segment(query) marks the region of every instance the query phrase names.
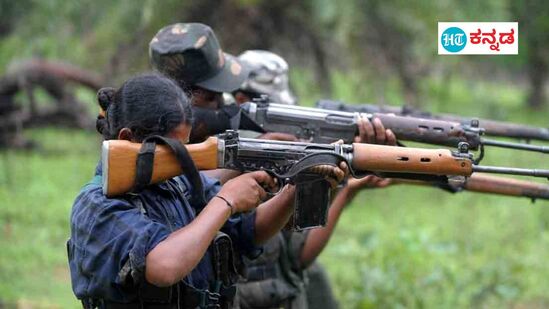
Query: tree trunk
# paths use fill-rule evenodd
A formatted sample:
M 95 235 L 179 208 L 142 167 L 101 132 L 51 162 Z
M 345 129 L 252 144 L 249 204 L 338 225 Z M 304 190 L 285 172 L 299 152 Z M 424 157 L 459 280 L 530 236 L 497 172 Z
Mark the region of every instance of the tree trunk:
M 528 106 L 533 109 L 540 109 L 543 107 L 545 100 L 545 91 L 544 86 L 547 74 L 547 66 L 544 59 L 540 56 L 540 52 L 537 44 L 531 44 L 529 59 L 529 68 L 528 72 L 530 84 L 530 91 L 528 97 Z

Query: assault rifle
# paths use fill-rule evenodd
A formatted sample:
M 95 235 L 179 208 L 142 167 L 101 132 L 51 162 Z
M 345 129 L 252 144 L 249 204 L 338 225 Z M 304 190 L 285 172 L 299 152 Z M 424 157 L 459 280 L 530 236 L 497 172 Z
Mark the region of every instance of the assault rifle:
M 358 173 L 374 173 L 382 177 L 419 179 L 426 180 L 446 179 L 448 175 L 457 176 L 469 176 L 474 172 L 505 173 L 549 178 L 549 170 L 519 169 L 473 165 L 472 157 L 465 146 L 454 152 L 447 149 L 429 149 L 387 146 L 357 143 L 351 144 L 319 144 L 296 142 L 288 142 L 240 138 L 236 131 L 229 131 L 217 137 L 211 137 L 202 143 L 186 145 L 183 152 L 177 150 L 176 156 L 168 147 L 147 143 L 142 144 L 119 140 L 103 141 L 102 151 L 103 173 L 103 193 L 109 197 L 130 192 L 135 185 L 138 173 L 138 157 L 148 157 L 151 161 L 147 172 L 139 171 L 140 175 L 148 175 L 145 183 L 156 183 L 172 178 L 185 172 L 182 168 L 181 156 L 189 156 L 199 170 L 207 170 L 223 168 L 238 170 L 244 172 L 265 170 L 278 179 L 280 184 L 292 183 L 296 185 L 296 212 L 294 216 L 294 226 L 301 228 L 316 226 L 325 224 L 330 197 L 329 186 L 322 176 L 308 172 L 311 167 L 325 164 L 337 166 L 343 161 L 347 162 L 353 176 L 358 177 Z
M 476 173 L 465 179 L 461 178 L 455 179 L 427 181 L 404 179 L 393 179 L 393 184 L 408 184 L 426 186 L 434 186 L 449 192 L 454 193 L 465 191 L 502 195 L 506 196 L 525 197 L 530 198 L 533 202 L 537 199 L 549 200 L 549 185 L 521 180 L 495 176 L 480 173 Z
M 266 132 L 279 132 L 292 134 L 301 139 L 317 143 L 329 143 L 342 138 L 345 143 L 351 143 L 358 132 L 356 124 L 358 113 L 337 111 L 326 109 L 295 106 L 257 101 L 241 105 L 241 109 L 254 124 L 253 129 L 258 126 Z M 481 150 L 477 163 L 481 160 L 484 154 L 484 146 L 491 146 L 530 151 L 549 153 L 549 146 L 542 146 L 519 143 L 515 143 L 486 139 L 481 136 L 485 130 L 479 126 L 478 120 L 466 125 L 455 122 L 432 119 L 427 119 L 408 116 L 398 116 L 381 113 L 361 113 L 369 119 L 379 118 L 385 127 L 392 130 L 396 137 L 400 140 L 455 147 L 462 142 L 466 142 L 471 150 Z M 240 129 L 246 129 L 246 126 L 241 125 Z
M 416 109 L 409 106 L 402 106 L 402 107 L 383 105 L 363 104 L 346 104 L 339 101 L 325 100 L 321 100 L 316 103 L 317 108 L 327 109 L 337 111 L 367 113 L 390 113 L 401 116 L 408 116 L 448 121 L 461 123 L 463 125 L 470 125 L 472 121 L 478 121 L 480 127 L 484 129 L 485 135 L 494 136 L 516 138 L 527 140 L 534 140 L 549 141 L 549 129 L 530 126 L 506 122 L 486 119 L 479 119 L 449 114 L 434 114 Z

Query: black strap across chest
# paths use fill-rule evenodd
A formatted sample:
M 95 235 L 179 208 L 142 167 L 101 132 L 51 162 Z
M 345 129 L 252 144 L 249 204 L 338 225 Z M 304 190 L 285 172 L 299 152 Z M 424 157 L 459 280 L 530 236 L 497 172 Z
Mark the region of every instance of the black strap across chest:
M 141 148 L 137 157 L 135 184 L 132 192 L 141 192 L 146 186 L 150 184 L 153 170 L 155 150 L 157 144 L 162 144 L 168 146 L 174 153 L 181 167 L 193 188 L 191 200 L 192 205 L 198 209 L 202 208 L 205 204 L 205 200 L 202 180 L 196 167 L 189 153 L 180 141 L 162 136 L 155 135 L 147 137 L 143 140 Z

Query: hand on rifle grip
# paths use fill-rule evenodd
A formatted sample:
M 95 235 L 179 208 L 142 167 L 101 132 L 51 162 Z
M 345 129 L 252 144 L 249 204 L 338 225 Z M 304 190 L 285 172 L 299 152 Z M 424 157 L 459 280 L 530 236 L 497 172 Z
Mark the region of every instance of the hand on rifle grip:
M 263 185 L 263 189 L 264 189 L 266 193 L 266 198 L 262 201 L 266 201 L 280 193 L 285 185 L 284 181 L 269 173 L 268 174 L 273 178 L 274 182 L 274 186 L 270 187 Z
M 244 174 L 230 180 L 223 186 L 218 194 L 228 200 L 233 205 L 235 213 L 249 211 L 255 208 L 268 197 L 265 188 L 271 191 L 277 188 L 277 180 L 264 171 L 257 171 Z

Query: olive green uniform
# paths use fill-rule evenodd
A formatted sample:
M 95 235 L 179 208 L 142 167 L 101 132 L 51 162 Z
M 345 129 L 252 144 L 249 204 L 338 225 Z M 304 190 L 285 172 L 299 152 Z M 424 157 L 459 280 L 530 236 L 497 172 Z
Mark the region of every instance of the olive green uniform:
M 335 309 L 339 307 L 326 272 L 323 266 L 319 262 L 315 262 L 306 269 L 308 279 L 308 283 L 306 286 L 307 300 L 309 308 L 316 308 Z
M 237 296 L 235 303 L 237 308 L 245 309 L 288 308 L 294 309 L 321 308 L 337 308 L 337 303 L 331 291 L 330 284 L 324 271 L 319 264 L 315 263 L 305 270 L 301 268 L 300 257 L 307 234 L 307 232 L 296 232 L 284 231 L 279 233 L 265 244 L 263 254 L 255 260 L 245 260 L 248 270 L 248 276 L 238 284 Z

